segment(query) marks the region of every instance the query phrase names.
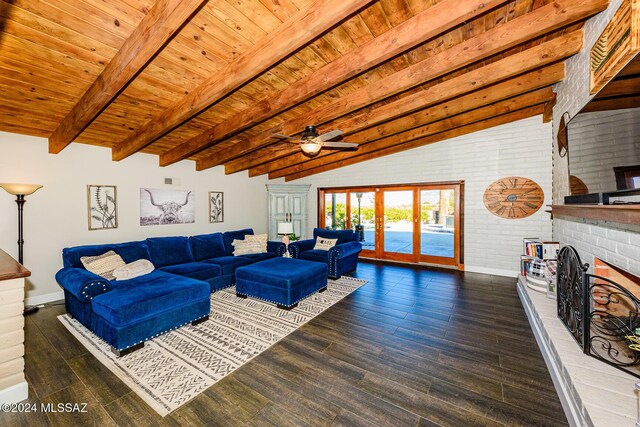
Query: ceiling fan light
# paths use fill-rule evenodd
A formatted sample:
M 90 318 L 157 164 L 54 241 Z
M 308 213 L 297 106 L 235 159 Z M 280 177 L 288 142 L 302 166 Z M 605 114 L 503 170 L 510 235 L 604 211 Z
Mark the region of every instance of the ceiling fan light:
M 321 149 L 321 144 L 320 144 L 316 142 L 308 141 L 309 142 L 304 142 L 300 144 L 300 147 L 303 152 L 310 155 L 314 155 L 318 153 Z

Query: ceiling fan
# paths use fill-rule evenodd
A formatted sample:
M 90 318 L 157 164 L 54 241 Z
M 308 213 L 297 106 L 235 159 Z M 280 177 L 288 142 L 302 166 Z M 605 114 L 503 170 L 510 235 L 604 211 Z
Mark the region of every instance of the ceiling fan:
M 311 156 L 316 155 L 323 147 L 328 148 L 354 148 L 358 147 L 358 143 L 353 143 L 333 141 L 329 141 L 343 134 L 344 132 L 340 130 L 335 130 L 319 135 L 316 131 L 315 125 L 310 125 L 305 127 L 305 129 L 300 139 L 295 138 L 290 136 L 278 133 L 275 133 L 271 136 L 278 138 L 283 138 L 300 145 L 301 150 L 305 153 Z

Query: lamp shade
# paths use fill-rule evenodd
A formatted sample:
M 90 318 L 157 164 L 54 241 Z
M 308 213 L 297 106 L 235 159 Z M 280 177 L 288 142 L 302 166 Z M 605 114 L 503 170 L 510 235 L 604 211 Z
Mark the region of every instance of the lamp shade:
M 0 185 L 4 190 L 13 195 L 29 195 L 33 193 L 44 186 L 40 185 L 32 184 L 4 183 L 0 183 Z
M 279 222 L 278 225 L 277 230 L 277 234 L 287 235 L 293 233 L 293 224 L 290 222 Z

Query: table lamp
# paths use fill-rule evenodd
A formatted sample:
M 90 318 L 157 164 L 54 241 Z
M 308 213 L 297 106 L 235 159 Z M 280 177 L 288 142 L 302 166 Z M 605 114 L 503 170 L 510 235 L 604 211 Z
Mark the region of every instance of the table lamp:
M 277 234 L 283 235 L 282 242 L 286 245 L 285 250 L 284 257 L 289 257 L 288 249 L 288 245 L 290 242 L 289 236 L 293 233 L 293 224 L 290 222 L 279 222 L 277 229 Z

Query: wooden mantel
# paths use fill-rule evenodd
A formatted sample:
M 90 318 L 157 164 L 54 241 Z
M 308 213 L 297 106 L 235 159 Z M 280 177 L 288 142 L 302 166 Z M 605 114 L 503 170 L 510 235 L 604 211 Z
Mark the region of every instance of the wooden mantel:
M 627 224 L 640 225 L 640 205 L 552 205 L 552 211 L 555 216 L 564 216 L 578 218 L 613 222 L 623 224 Z

